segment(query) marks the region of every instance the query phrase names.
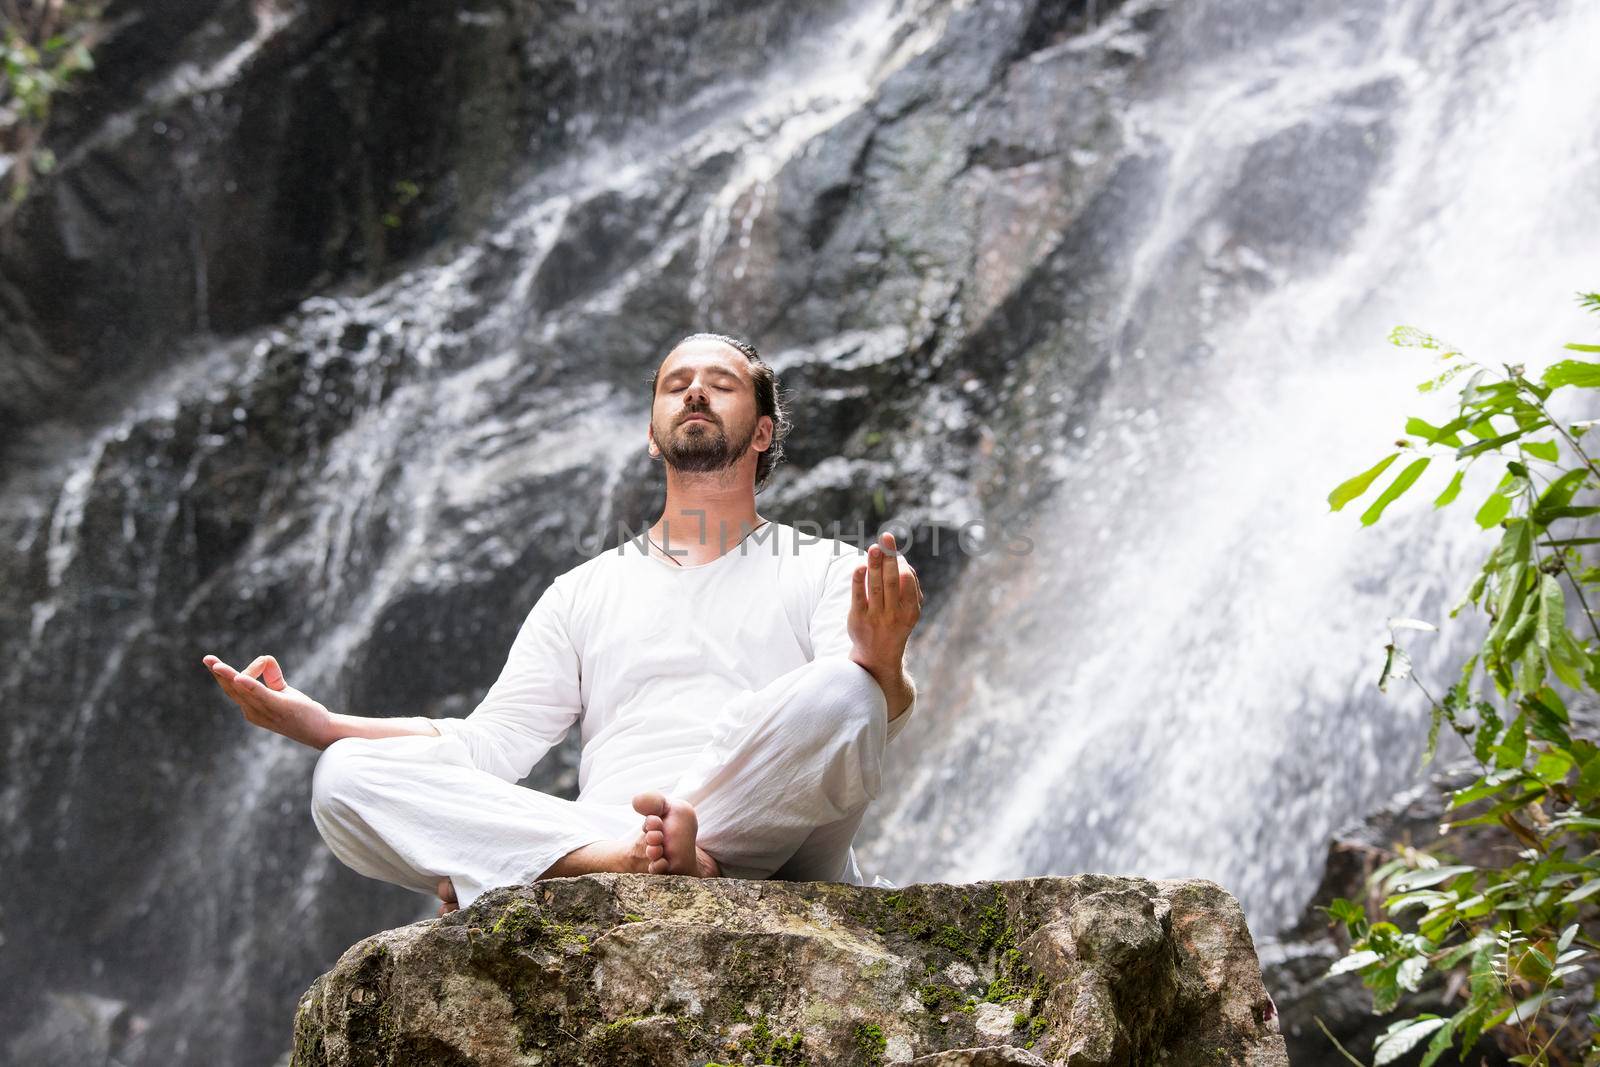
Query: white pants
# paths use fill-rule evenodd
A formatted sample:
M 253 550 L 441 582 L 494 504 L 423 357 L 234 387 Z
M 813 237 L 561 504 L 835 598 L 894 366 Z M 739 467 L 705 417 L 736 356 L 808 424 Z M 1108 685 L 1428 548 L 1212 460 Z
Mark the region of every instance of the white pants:
M 726 877 L 861 882 L 850 845 L 867 806 L 879 791 L 888 712 L 881 688 L 864 669 L 844 657 L 819 658 L 730 703 L 720 710 L 711 740 L 666 795 L 695 805 L 699 846 L 717 859 Z M 633 838 L 642 831 L 643 818 L 630 805 L 569 801 L 507 782 L 472 765 L 463 742 L 453 736 L 409 736 L 379 739 L 344 738 L 325 748 L 312 777 L 312 814 L 318 830 L 337 858 L 361 874 L 433 895 L 442 876 L 450 878 L 463 908 L 489 888 L 530 883 L 570 851 L 599 840 Z

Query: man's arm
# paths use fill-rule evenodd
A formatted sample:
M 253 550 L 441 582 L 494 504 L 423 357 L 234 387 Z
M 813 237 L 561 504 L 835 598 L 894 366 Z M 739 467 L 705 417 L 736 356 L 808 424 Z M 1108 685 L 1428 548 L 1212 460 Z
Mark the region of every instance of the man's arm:
M 564 587 L 555 582 L 545 589 L 519 630 L 501 674 L 475 710 L 464 719 L 450 718 L 427 720 L 441 735 L 453 735 L 463 742 L 475 767 L 513 783 L 526 776 L 551 747 L 559 743 L 582 714 L 579 658 L 567 628 L 569 604 Z
M 278 662 L 271 655 L 258 657 L 243 671 L 237 671 L 210 654 L 203 660 L 225 693 L 238 704 L 249 722 L 320 750 L 345 737 L 457 736 L 465 745 L 474 765 L 507 781 L 518 782 L 581 715 L 577 657 L 564 627 L 565 601 L 554 584 L 545 591 L 521 627 L 502 673 L 478 707 L 466 719 L 428 719 L 420 716 L 389 718 L 335 713 L 287 684 Z
M 397 736 L 438 734 L 425 719 L 392 719 L 332 713 L 323 705 L 288 685 L 276 659 L 269 655 L 260 656 L 242 671 L 237 671 L 214 655 L 206 655 L 203 661 L 221 688 L 239 707 L 250 723 L 320 750 L 345 737 L 379 738 Z

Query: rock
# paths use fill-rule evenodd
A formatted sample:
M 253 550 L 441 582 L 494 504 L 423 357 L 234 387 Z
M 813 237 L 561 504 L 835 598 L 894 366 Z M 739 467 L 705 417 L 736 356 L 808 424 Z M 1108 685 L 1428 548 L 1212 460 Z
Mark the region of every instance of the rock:
M 1250 933 L 1236 901 L 1215 883 L 1086 875 L 964 885 L 927 884 L 892 890 L 832 884 L 597 874 L 494 890 L 463 911 L 376 934 L 351 947 L 301 998 L 295 1021 L 295 1067 L 391 1064 L 817 1063 L 978 1065 L 1063 1063 L 1099 1067 L 1140 1064 L 1287 1066 L 1275 1011 L 1262 984 Z
M 911 1067 L 988 1067 L 1007 1064 L 1034 1065 L 1045 1065 L 1049 1062 L 1026 1050 L 1008 1046 L 992 1046 L 976 1048 L 951 1050 L 920 1057 L 911 1062 Z

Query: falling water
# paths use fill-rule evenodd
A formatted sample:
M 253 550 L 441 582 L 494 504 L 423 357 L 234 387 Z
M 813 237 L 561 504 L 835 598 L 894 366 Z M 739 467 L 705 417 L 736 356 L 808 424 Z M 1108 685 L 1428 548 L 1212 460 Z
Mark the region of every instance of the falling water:
M 1279 35 L 1216 52 L 1216 37 L 1253 5 L 1212 3 L 1189 9 L 1193 48 L 1176 75 L 1125 114 L 1151 156 L 1167 160 L 1154 219 L 1141 236 L 1107 354 L 1111 375 L 1097 410 L 1078 435 L 1040 457 L 1059 471 L 1059 488 L 1017 523 L 1036 549 L 1020 560 L 997 553 L 974 565 L 919 652 L 927 718 L 897 762 L 903 786 L 874 826 L 868 857 L 896 880 L 997 878 L 1088 870 L 1213 878 L 1238 895 L 1259 934 L 1291 922 L 1319 879 L 1328 833 L 1393 792 L 1415 772 L 1426 727 L 1426 703 L 1413 691 L 1377 694 L 1386 617 L 1419 616 L 1445 625 L 1442 638 L 1418 639 L 1418 672 L 1439 690 L 1472 625 L 1442 617 L 1493 541 L 1461 513 L 1500 476 L 1480 464 L 1456 508 L 1436 517 L 1424 504 L 1444 485 L 1443 463 L 1373 530 L 1326 508 L 1328 490 L 1381 456 L 1408 416 L 1439 410 L 1411 387 L 1435 373 L 1432 363 L 1383 341 L 1393 324 L 1422 325 L 1487 363 L 1554 357 L 1563 342 L 1593 331 L 1570 297 L 1595 281 L 1600 215 L 1600 140 L 1590 121 L 1600 99 L 1584 55 L 1600 34 L 1600 9 L 1464 2 L 1342 6 Z M 1145 341 L 1143 323 L 1159 301 L 1180 301 L 1192 317 L 1192 357 Z M 1306 147 L 1301 189 L 1251 185 L 1261 146 Z M 1362 143 L 1373 148 L 1371 177 L 1316 174 L 1350 167 Z M 1346 248 L 1325 253 L 1320 225 L 1349 228 Z

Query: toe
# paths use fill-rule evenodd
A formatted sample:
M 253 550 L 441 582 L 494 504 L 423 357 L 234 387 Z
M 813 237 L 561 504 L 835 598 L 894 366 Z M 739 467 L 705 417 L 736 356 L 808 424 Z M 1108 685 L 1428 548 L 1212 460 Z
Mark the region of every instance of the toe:
M 632 805 L 635 811 L 642 815 L 651 816 L 665 816 L 668 809 L 667 801 L 664 795 L 658 792 L 646 792 L 638 794 L 633 798 Z

